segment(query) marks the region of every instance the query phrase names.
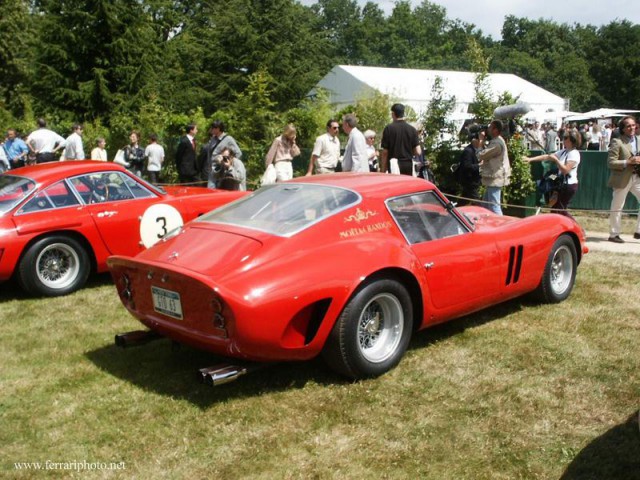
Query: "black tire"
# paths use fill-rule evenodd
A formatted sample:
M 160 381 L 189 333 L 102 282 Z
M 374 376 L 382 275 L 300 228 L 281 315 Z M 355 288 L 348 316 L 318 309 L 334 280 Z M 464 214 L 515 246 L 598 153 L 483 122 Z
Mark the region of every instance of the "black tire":
M 555 242 L 549 254 L 540 284 L 537 289 L 536 293 L 539 299 L 546 303 L 558 303 L 566 299 L 570 294 L 574 286 L 577 268 L 577 256 L 575 244 L 570 237 L 566 235 L 562 235 Z
M 411 335 L 413 320 L 412 302 L 404 286 L 395 280 L 384 279 L 374 281 L 360 289 L 349 302 L 340 315 L 329 336 L 322 353 L 324 360 L 335 371 L 353 379 L 369 378 L 381 375 L 392 369 L 399 363 L 407 348 Z
M 85 284 L 90 272 L 90 260 L 87 251 L 77 240 L 65 235 L 54 235 L 37 240 L 27 251 L 20 261 L 18 269 L 18 280 L 22 287 L 31 294 L 50 297 L 68 294 L 80 288 Z

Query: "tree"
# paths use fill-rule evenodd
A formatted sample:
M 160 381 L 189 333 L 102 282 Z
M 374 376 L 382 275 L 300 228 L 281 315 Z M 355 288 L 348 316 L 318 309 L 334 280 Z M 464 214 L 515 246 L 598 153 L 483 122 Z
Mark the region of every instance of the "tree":
M 0 10 L 2 14 L 0 18 L 0 79 L 0 116 L 4 116 L 8 120 L 16 116 L 23 116 L 27 111 L 31 102 L 28 85 L 34 49 L 29 40 L 32 36 L 32 18 L 29 14 L 28 0 L 0 0 Z

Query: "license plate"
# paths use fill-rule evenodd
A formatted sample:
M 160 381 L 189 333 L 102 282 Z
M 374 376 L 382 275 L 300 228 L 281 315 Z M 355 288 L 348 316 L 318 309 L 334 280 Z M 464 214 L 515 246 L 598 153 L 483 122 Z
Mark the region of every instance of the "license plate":
M 151 291 L 153 300 L 154 310 L 159 313 L 166 315 L 179 320 L 183 320 L 183 314 L 180 297 L 179 293 L 157 287 L 152 286 Z

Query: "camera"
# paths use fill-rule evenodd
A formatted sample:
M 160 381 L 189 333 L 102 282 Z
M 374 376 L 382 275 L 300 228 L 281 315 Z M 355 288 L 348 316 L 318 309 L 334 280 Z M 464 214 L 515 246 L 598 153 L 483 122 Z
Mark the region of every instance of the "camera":
M 225 155 L 225 156 L 218 155 L 213 163 L 212 168 L 213 173 L 217 175 L 223 175 L 227 172 L 230 167 L 230 157 Z

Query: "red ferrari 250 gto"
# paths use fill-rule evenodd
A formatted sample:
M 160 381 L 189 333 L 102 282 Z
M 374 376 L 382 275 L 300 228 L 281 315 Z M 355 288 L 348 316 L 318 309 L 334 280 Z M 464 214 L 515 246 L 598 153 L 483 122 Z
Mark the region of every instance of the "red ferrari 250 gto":
M 136 257 L 115 256 L 107 260 L 124 306 L 151 330 L 147 337 L 161 335 L 226 357 L 261 362 L 311 359 L 320 353 L 331 367 L 350 378 L 378 376 L 399 364 L 413 332 L 531 292 L 537 292 L 543 302 L 561 302 L 573 289 L 577 267 L 586 250 L 584 230 L 570 218 L 549 213 L 523 219 L 496 215 L 483 208 L 472 206 L 456 208 L 431 183 L 403 175 L 345 173 L 301 178 L 263 188 L 235 202 L 212 211 L 179 229 Z M 224 382 L 246 370 L 230 368 L 202 369 L 202 374 L 209 383 Z M 120 343 L 134 343 L 146 334 L 134 333 L 119 337 Z

